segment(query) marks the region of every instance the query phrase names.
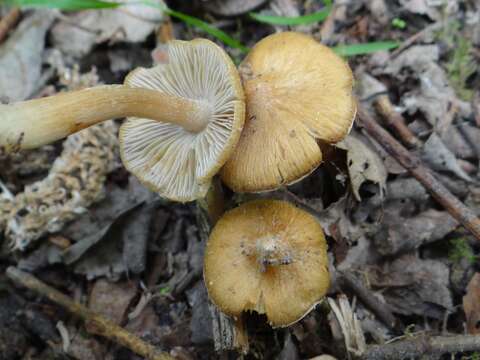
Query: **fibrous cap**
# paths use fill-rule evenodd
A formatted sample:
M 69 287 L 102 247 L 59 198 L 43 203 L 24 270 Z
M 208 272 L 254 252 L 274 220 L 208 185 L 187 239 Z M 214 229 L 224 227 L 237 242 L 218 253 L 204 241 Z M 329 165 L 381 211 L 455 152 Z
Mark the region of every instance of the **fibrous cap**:
M 221 175 L 223 182 L 236 192 L 256 192 L 272 190 L 295 182 L 312 172 L 321 162 L 322 156 L 317 140 L 333 144 L 344 138 L 351 128 L 355 114 L 356 108 L 352 92 L 353 80 L 352 72 L 347 63 L 330 49 L 306 35 L 292 32 L 283 32 L 266 37 L 257 43 L 240 66 L 240 71 L 245 91 L 247 110 L 245 126 L 235 152 L 222 169 Z

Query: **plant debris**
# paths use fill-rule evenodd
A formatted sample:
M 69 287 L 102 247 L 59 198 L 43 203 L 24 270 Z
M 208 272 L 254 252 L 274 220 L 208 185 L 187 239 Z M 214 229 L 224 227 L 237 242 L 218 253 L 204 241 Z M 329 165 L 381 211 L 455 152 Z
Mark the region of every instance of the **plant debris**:
M 206 37 L 224 48 L 237 66 L 258 41 L 275 32 L 299 31 L 344 55 L 353 72 L 358 115 L 349 136 L 335 144 L 318 144 L 322 152 L 321 166 L 294 184 L 259 194 L 236 194 L 218 181 L 216 190 L 223 190 L 222 209 L 229 210 L 251 200 L 274 199 L 289 202 L 311 214 L 322 226 L 328 245 L 328 267 L 332 280 L 326 299 L 295 325 L 273 330 L 264 317 L 247 311 L 233 320 L 212 305 L 203 277 L 204 250 L 211 228 L 203 203 L 174 203 L 159 197 L 126 171 L 119 158 L 118 129 L 123 119 L 114 119 L 38 149 L 11 153 L 0 151 L 0 359 L 111 359 L 138 360 L 140 353 L 191 360 L 243 356 L 248 359 L 400 359 L 420 357 L 476 359 L 480 351 L 480 241 L 480 5 L 477 1 L 388 0 L 356 1 L 253 0 L 135 1 L 119 4 L 112 0 L 62 1 L 63 11 L 57 1 L 47 1 L 28 8 L 23 0 L 13 0 L 0 6 L 0 106 L 22 100 L 44 97 L 101 84 L 122 84 L 129 72 L 140 66 L 148 68 L 168 62 L 165 43 L 172 39 L 189 40 Z M 106 322 L 111 331 L 99 331 L 94 321 Z M 237 258 L 223 259 L 231 265 Z

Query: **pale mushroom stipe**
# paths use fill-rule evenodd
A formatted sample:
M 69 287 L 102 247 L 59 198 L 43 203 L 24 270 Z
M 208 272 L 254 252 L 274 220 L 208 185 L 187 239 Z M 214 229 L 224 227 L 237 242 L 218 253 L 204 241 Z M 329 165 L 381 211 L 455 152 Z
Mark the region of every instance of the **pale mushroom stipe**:
M 204 278 L 210 298 L 224 313 L 238 319 L 245 311 L 254 311 L 261 314 L 265 314 L 270 324 L 274 327 L 289 326 L 304 317 L 325 295 L 329 287 L 330 281 L 328 268 L 327 245 L 322 228 L 313 216 L 285 201 L 269 200 L 259 200 L 246 203 L 225 213 L 215 226 L 207 243 L 204 264 Z
M 236 149 L 221 171 L 221 176 L 224 183 L 236 192 L 257 192 L 273 190 L 300 180 L 318 167 L 322 160 L 322 153 L 317 142 L 334 143 L 343 139 L 351 129 L 356 111 L 356 107 L 352 91 L 353 83 L 353 75 L 347 63 L 330 49 L 306 35 L 292 32 L 284 32 L 268 36 L 256 44 L 239 67 L 246 97 L 247 111 L 244 129 Z
M 63 94 L 6 105 L 0 105 L 0 148 L 9 151 L 35 148 L 63 138 L 82 129 L 112 118 L 129 117 L 120 130 L 121 155 L 126 168 L 152 190 L 171 200 L 180 201 L 191 201 L 204 197 L 214 176 L 229 157 L 239 138 L 243 126 L 245 109 L 243 89 L 236 67 L 223 49 L 205 38 L 189 41 L 171 41 L 167 47 L 167 61 L 150 69 L 137 69 L 127 77 L 124 85 L 106 85 Z

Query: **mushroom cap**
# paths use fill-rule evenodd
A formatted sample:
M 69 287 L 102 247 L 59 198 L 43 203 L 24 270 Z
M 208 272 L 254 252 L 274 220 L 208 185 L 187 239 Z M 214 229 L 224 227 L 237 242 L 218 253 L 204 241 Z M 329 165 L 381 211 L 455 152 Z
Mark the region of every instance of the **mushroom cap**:
M 321 163 L 322 154 L 316 140 L 331 143 L 338 142 L 347 135 L 352 126 L 356 111 L 356 107 L 352 92 L 353 82 L 353 75 L 347 63 L 330 49 L 306 35 L 293 32 L 284 32 L 268 36 L 256 44 L 239 68 L 245 91 L 247 110 L 244 129 L 236 149 L 221 171 L 221 176 L 224 183 L 236 192 L 257 192 L 273 190 L 281 186 L 293 183 L 308 175 Z
M 246 203 L 228 212 L 218 221 L 211 234 L 206 247 L 204 266 L 204 278 L 210 298 L 222 311 L 231 316 L 238 317 L 245 311 L 255 311 L 266 315 L 270 324 L 275 327 L 287 326 L 301 319 L 318 303 L 327 292 L 330 282 L 328 269 L 327 246 L 322 229 L 314 217 L 285 201 L 269 200 L 258 200 Z
M 197 39 L 190 41 L 173 40 L 167 44 L 167 61 L 149 69 L 139 68 L 129 74 L 125 80 L 125 85 L 157 90 L 174 96 L 205 102 L 211 111 L 211 116 L 205 128 L 197 133 L 190 132 L 178 125 L 141 118 L 128 118 L 119 131 L 121 157 L 125 167 L 150 189 L 171 200 L 185 202 L 204 197 L 210 185 L 211 179 L 219 170 L 231 154 L 239 138 L 244 122 L 245 107 L 243 90 L 237 69 L 224 50 L 211 41 L 204 39 Z

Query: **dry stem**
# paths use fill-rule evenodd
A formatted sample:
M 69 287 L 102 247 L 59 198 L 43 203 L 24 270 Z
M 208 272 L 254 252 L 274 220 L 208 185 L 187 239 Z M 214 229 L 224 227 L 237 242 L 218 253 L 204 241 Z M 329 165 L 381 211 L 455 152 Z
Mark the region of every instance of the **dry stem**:
M 396 131 L 399 136 L 406 146 L 411 147 L 417 147 L 420 145 L 420 141 L 412 131 L 407 127 L 406 122 L 402 115 L 395 110 L 387 95 L 379 95 L 375 100 L 375 105 L 377 110 L 382 116 L 386 121 L 388 125 Z
M 113 322 L 94 312 L 84 306 L 73 301 L 68 297 L 57 290 L 40 281 L 32 275 L 22 271 L 14 267 L 9 267 L 6 272 L 7 276 L 14 282 L 34 291 L 66 309 L 86 322 L 91 325 L 88 329 L 94 328 L 95 334 L 105 337 L 117 343 L 150 360 L 171 360 L 175 359 L 165 352 L 159 351 L 153 346 L 145 342 L 141 339 L 113 323 Z
M 429 191 L 432 196 L 457 220 L 474 235 L 477 240 L 480 240 L 480 220 L 474 212 L 466 206 L 446 188 L 420 160 L 417 156 L 413 155 L 375 121 L 369 113 L 365 110 L 361 104 L 358 104 L 358 124 L 363 127 L 378 142 Z
M 395 329 L 397 323 L 396 319 L 392 313 L 391 313 L 386 304 L 384 304 L 375 297 L 368 289 L 363 286 L 362 282 L 357 279 L 353 276 L 349 274 L 345 273 L 341 273 L 340 280 L 342 285 L 348 288 L 357 295 L 364 305 L 368 308 L 391 330 Z
M 369 346 L 366 351 L 362 354 L 361 358 L 371 360 L 380 360 L 384 359 L 393 360 L 400 360 L 414 358 L 419 358 L 423 355 L 428 354 L 434 354 L 438 355 L 446 353 L 453 353 L 457 352 L 461 353 L 469 351 L 476 351 L 480 350 L 480 336 L 468 335 L 458 335 L 456 336 L 444 336 L 432 337 L 424 336 L 416 338 L 412 340 L 407 340 L 381 345 L 377 345 Z

